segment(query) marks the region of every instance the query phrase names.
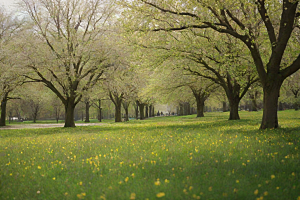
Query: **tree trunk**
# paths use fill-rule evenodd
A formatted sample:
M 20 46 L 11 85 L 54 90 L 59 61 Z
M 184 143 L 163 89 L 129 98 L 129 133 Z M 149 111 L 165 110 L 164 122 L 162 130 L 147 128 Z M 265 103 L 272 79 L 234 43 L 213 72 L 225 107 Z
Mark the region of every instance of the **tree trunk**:
M 200 98 L 199 96 L 197 99 L 196 97 L 197 107 L 197 117 L 204 117 L 204 102 L 205 100 Z
M 143 104 L 139 103 L 140 116 L 140 120 L 141 120 L 145 119 L 144 114 L 144 108 L 145 104 Z
M 239 104 L 240 100 L 239 97 L 237 97 L 230 99 L 229 97 L 228 101 L 229 99 L 230 109 L 230 113 L 229 120 L 238 120 L 240 119 L 239 114 Z
M 139 109 L 138 105 L 139 105 L 138 101 L 136 101 L 136 106 L 134 106 L 135 110 L 135 114 L 136 120 L 138 120 L 138 116 L 139 112 L 138 107 Z
M 85 102 L 86 108 L 85 109 L 86 113 L 85 118 L 85 122 L 90 122 L 89 118 L 89 114 L 90 102 L 88 101 Z
M 227 105 L 226 101 L 224 101 L 222 102 L 223 106 L 223 112 L 227 112 Z
M 120 103 L 122 102 L 118 103 L 115 105 L 115 122 L 122 122 L 121 107 L 122 104 Z
M 98 121 L 101 122 L 102 120 L 102 112 L 101 103 L 101 99 L 98 99 L 98 103 L 97 107 L 98 111 Z
M 147 104 L 145 107 L 146 108 L 145 111 L 145 118 L 149 118 L 148 112 L 149 108 Z
M 129 114 L 128 105 L 125 109 L 125 121 L 129 121 Z
M 6 126 L 6 110 L 7 100 L 5 97 L 1 102 L 1 115 L 0 122 L 0 126 Z
M 67 105 L 65 105 L 65 123 L 64 127 L 75 127 L 74 115 L 75 105 L 75 98 L 69 98 L 67 102 Z
M 152 117 L 156 116 L 155 115 L 155 109 L 153 105 L 152 107 Z
M 272 85 L 274 86 L 270 88 L 263 88 L 264 93 L 263 104 L 263 113 L 262 122 L 260 128 L 260 129 L 273 128 L 277 128 L 279 127 L 278 122 L 277 107 L 278 109 L 278 101 L 281 83 L 277 83 Z
M 125 121 L 129 121 L 129 103 L 125 101 L 122 103 L 122 104 L 125 111 Z
M 153 117 L 152 112 L 152 105 L 150 105 L 149 108 L 149 117 Z
M 182 107 L 184 107 L 183 103 L 179 103 L 179 116 L 183 116 L 184 114 L 184 108 Z

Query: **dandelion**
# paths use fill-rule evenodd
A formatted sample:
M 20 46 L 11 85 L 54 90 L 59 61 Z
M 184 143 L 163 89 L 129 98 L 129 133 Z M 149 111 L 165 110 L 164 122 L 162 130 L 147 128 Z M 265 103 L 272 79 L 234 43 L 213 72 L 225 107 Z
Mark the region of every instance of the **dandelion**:
M 292 176 L 295 176 L 295 174 L 296 173 L 292 172 Z
M 280 187 L 276 187 L 277 191 L 279 188 Z
M 163 192 L 159 192 L 161 193 L 157 193 L 156 196 L 158 198 L 164 197 L 165 195 L 165 193 Z
M 79 182 L 79 185 L 82 186 L 82 182 Z
M 41 166 L 38 166 L 38 169 L 41 169 Z
M 212 191 L 212 187 L 209 187 L 208 190 L 211 191 Z
M 239 180 L 236 180 L 236 183 L 239 183 Z
M 264 196 L 267 196 L 268 194 L 268 192 L 266 190 L 264 193 Z
M 170 181 L 167 179 L 165 179 L 165 183 L 169 183 Z
M 275 177 L 275 175 L 271 175 L 271 179 L 274 179 Z
M 136 194 L 135 193 L 131 193 L 130 198 L 130 200 L 135 200 L 136 198 Z
M 258 194 L 258 190 L 257 188 L 254 192 L 255 196 L 256 195 Z
M 156 180 L 154 184 L 157 186 L 159 186 L 161 184 L 158 178 L 157 181 Z
M 56 180 L 55 176 L 54 178 L 53 176 L 53 180 Z
M 125 179 L 125 182 L 128 182 L 129 178 L 127 176 Z

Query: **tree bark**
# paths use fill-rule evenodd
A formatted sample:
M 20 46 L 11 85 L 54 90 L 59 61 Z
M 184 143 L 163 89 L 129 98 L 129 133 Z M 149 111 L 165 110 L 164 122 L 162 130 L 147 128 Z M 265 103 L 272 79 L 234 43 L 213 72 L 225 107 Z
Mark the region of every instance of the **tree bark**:
M 278 122 L 277 107 L 278 109 L 278 101 L 280 89 L 281 84 L 280 84 L 278 80 L 277 84 L 273 84 L 273 87 L 265 88 L 263 88 L 264 95 L 263 102 L 263 113 L 262 122 L 260 128 L 260 129 L 273 128 L 277 128 L 279 127 Z
M 85 104 L 86 105 L 85 110 L 86 111 L 85 122 L 90 122 L 89 115 L 90 102 L 88 101 L 86 101 Z
M 7 98 L 6 100 L 5 96 L 1 102 L 1 115 L 0 122 L 0 126 L 6 126 L 6 112 Z
M 145 107 L 145 118 L 149 118 L 148 112 L 149 110 L 149 108 L 147 104 Z
M 229 99 L 230 109 L 230 113 L 229 120 L 238 120 L 240 119 L 239 114 L 239 106 L 238 108 L 240 100 L 239 97 L 235 97 L 237 98 Z
M 129 103 L 125 101 L 125 102 L 122 103 L 123 107 L 125 111 L 125 121 L 129 121 Z
M 139 106 L 140 114 L 140 120 L 144 120 L 145 118 L 144 114 L 144 110 L 145 104 L 141 103 L 139 103 L 138 106 Z
M 122 122 L 121 107 L 121 102 L 120 104 L 116 104 L 115 107 L 115 122 Z
M 179 116 L 183 116 L 184 114 L 184 108 L 182 107 L 184 107 L 183 103 L 179 103 Z
M 227 112 L 228 110 L 227 109 L 227 105 L 226 101 L 224 101 L 222 102 L 223 108 L 223 112 Z
M 102 120 L 102 112 L 101 103 L 101 99 L 99 99 L 98 102 L 98 121 L 101 122 Z
M 134 106 L 135 110 L 135 116 L 136 120 L 138 120 L 139 108 L 138 110 L 139 106 L 137 105 L 139 105 L 138 101 L 136 101 L 136 105 Z
M 197 98 L 196 97 L 197 107 L 197 117 L 204 117 L 204 105 L 205 99 Z
M 70 96 L 67 100 L 65 107 L 65 123 L 64 127 L 75 127 L 74 115 L 75 105 L 76 107 L 75 102 L 75 98 L 70 98 Z
M 152 105 L 150 105 L 149 108 L 149 117 L 153 117 L 152 112 Z
M 152 107 L 152 117 L 156 116 L 155 115 L 155 109 L 153 105 Z

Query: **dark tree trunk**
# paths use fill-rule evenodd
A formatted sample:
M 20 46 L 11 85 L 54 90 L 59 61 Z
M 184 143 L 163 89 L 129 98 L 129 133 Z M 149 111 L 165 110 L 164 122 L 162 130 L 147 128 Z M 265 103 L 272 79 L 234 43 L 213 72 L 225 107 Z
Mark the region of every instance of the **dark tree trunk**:
M 88 101 L 86 101 L 85 104 L 86 105 L 85 110 L 86 115 L 85 116 L 85 122 L 90 122 L 89 116 L 90 102 Z
M 204 117 L 204 105 L 205 99 L 198 98 L 196 99 L 197 103 L 197 117 Z
M 6 112 L 7 98 L 6 100 L 5 96 L 1 102 L 1 115 L 0 122 L 0 126 L 6 126 Z
M 152 107 L 154 106 L 150 105 L 149 108 L 149 117 L 153 117 L 152 112 Z
M 240 119 L 239 114 L 239 104 L 240 100 L 239 97 L 235 97 L 237 98 L 229 99 L 230 107 L 230 113 L 229 120 L 238 120 Z
M 156 116 L 155 115 L 155 110 L 153 105 L 152 107 L 152 117 Z
M 223 106 L 223 112 L 227 112 L 228 110 L 227 109 L 227 105 L 226 101 L 224 101 L 222 102 Z
M 59 112 L 58 108 L 55 108 L 55 113 L 57 124 L 59 120 Z
M 135 117 L 137 121 L 138 119 L 139 110 L 138 107 L 139 109 L 138 105 L 139 105 L 138 101 L 136 101 L 136 105 L 134 106 L 135 110 Z
M 141 103 L 137 104 L 139 105 L 140 115 L 140 120 L 144 120 L 145 118 L 144 114 L 144 110 L 145 104 Z
M 100 123 L 102 120 L 102 112 L 101 103 L 101 99 L 97 99 L 96 102 L 95 102 L 91 105 L 97 109 L 97 118 Z
M 183 103 L 179 103 L 179 116 L 183 116 L 184 114 L 184 108 L 182 107 L 184 107 Z
M 115 122 L 122 122 L 121 107 L 121 103 L 117 104 L 115 106 Z
M 129 103 L 127 102 L 123 102 L 122 104 L 125 111 L 125 121 L 129 121 Z
M 278 109 L 278 101 L 281 83 L 280 84 L 278 80 L 277 84 L 273 84 L 273 87 L 269 88 L 264 88 L 263 109 L 263 113 L 262 122 L 260 127 L 261 129 L 272 128 L 277 128 L 279 127 L 278 122 L 277 107 Z
M 146 104 L 145 109 L 145 118 L 149 118 L 148 112 L 149 108 Z
M 115 106 L 115 122 L 122 122 L 122 118 L 121 111 L 123 98 L 123 94 L 114 93 L 110 92 L 109 94 L 110 98 L 114 104 Z
M 65 106 L 65 123 L 64 127 L 75 127 L 74 115 L 75 105 L 76 107 L 75 102 L 75 98 L 69 98 L 68 97 L 67 102 Z

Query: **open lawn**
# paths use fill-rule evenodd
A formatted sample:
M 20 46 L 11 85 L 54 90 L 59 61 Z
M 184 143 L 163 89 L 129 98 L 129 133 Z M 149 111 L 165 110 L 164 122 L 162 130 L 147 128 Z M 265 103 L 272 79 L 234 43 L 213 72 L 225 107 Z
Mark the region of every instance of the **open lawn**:
M 176 117 L 158 117 L 140 121 L 134 120 L 122 123 L 107 123 L 97 126 L 66 128 L 0 130 L 0 199 L 47 199 L 52 200 L 71 199 L 105 199 L 109 200 L 130 199 L 235 199 L 271 199 L 300 200 L 300 111 L 285 111 L 279 113 L 279 120 L 281 128 L 277 130 L 258 130 L 260 123 L 262 112 L 240 112 L 241 120 L 237 121 L 227 121 L 229 113 L 206 113 L 206 117 L 198 119 L 194 116 Z

